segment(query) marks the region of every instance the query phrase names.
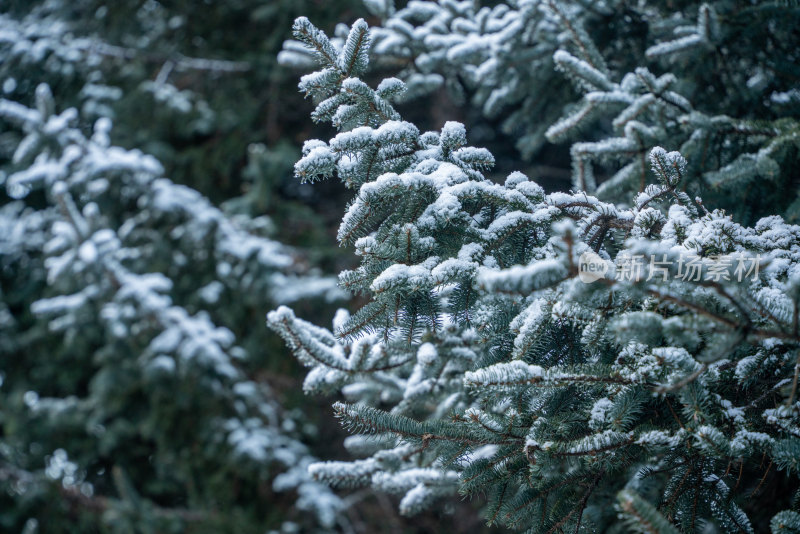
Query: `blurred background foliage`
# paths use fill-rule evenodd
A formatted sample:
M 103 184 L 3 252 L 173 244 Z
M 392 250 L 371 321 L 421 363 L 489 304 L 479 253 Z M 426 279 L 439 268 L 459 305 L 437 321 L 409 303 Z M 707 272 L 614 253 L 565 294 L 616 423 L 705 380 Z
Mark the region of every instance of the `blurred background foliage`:
M 293 273 L 335 273 L 353 264 L 350 252 L 337 248 L 334 234 L 347 199 L 341 186 L 333 181 L 313 187 L 300 184 L 291 176 L 303 140 L 328 134 L 306 120 L 311 107 L 297 90 L 298 73 L 277 65 L 276 57 L 295 17 L 305 15 L 330 32 L 337 23 L 366 15 L 360 1 L 288 0 L 168 1 L 8 0 L 0 8 L 0 80 L 3 98 L 33 107 L 38 84 L 49 84 L 59 111 L 73 106 L 80 111 L 80 128 L 89 133 L 96 118 L 112 119 L 111 144 L 152 154 L 163 164 L 165 177 L 198 191 L 249 231 L 292 247 Z M 40 234 L 48 234 L 46 217 L 38 229 L 26 217 L 23 230 L 32 234 L 15 242 L 25 254 L 10 253 L 14 218 L 33 209 L 47 209 L 46 195 L 33 191 L 18 212 L 14 198 L 2 191 L 0 205 L 9 215 L 0 237 L 0 298 L 11 317 L 0 330 L 0 532 L 84 533 L 97 532 L 267 532 L 271 531 L 438 532 L 442 521 L 435 512 L 410 520 L 398 517 L 388 498 L 365 493 L 351 495 L 346 517 L 332 526 L 321 525 L 296 508 L 294 494 L 273 491 L 274 469 L 225 463 L 196 431 L 201 420 L 224 416 L 227 408 L 195 387 L 191 377 L 148 384 L 135 365 L 143 340 L 109 344 L 101 327 L 86 329 L 66 341 L 30 311 L 31 303 L 49 294 Z M 218 325 L 230 329 L 248 358 L 241 365 L 248 378 L 274 392 L 287 436 L 305 443 L 316 456 L 345 458 L 341 432 L 325 400 L 302 396 L 301 372 L 280 341 L 264 327 L 264 316 L 279 296 L 229 291 L 215 307 L 196 301 L 197 289 L 215 278 L 213 261 L 177 267 L 169 264 L 173 251 L 148 257 L 147 270 L 165 273 L 174 282 L 170 297 L 191 313 L 206 311 Z M 89 398 L 100 382 L 105 389 L 121 388 L 119 405 L 87 408 L 34 411 L 40 397 Z M 318 323 L 329 323 L 337 306 L 345 303 L 321 292 L 294 304 L 298 312 Z M 0 166 L 3 178 L 13 170 L 12 155 L 21 138 L 19 132 L 2 122 L 0 132 Z M 477 532 L 486 528 L 469 502 L 446 519 L 452 532 Z M 106 438 L 91 435 L 91 414 L 105 413 Z M 92 482 L 90 492 L 66 480 Z M 136 213 L 136 204 L 116 207 L 123 213 Z M 172 222 L 152 229 L 167 233 Z

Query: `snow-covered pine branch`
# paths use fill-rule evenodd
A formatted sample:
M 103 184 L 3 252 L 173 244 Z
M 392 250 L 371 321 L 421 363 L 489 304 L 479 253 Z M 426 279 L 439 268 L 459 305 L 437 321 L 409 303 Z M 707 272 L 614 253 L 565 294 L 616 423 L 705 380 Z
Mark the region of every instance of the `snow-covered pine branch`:
M 311 479 L 305 467 L 314 460 L 298 429 L 304 419 L 283 410 L 270 386 L 254 379 L 251 368 L 254 355 L 241 345 L 253 341 L 235 331 L 250 307 L 274 306 L 287 292 L 277 286 L 289 278 L 335 297 L 334 279 L 311 275 L 295 265 L 290 248 L 258 234 L 220 210 L 198 192 L 164 178 L 162 165 L 152 156 L 110 145 L 110 118 L 98 119 L 89 138 L 82 131 L 79 113 L 72 107 L 59 113 L 48 85 L 38 86 L 34 108 L 0 98 L 0 120 L 21 134 L 12 159 L 2 174 L 7 194 L 16 199 L 0 208 L 2 264 L 6 273 L 26 272 L 0 310 L 8 313 L 7 306 L 26 306 L 17 319 L 3 315 L 0 342 L 4 353 L 24 360 L 25 367 L 3 365 L 4 399 L 17 398 L 22 387 L 26 401 L 3 403 L 3 416 L 53 435 L 53 439 L 36 437 L 37 447 L 53 447 L 46 452 L 74 459 L 75 467 L 68 479 L 49 470 L 27 471 L 29 489 L 18 492 L 22 500 L 52 479 L 63 480 L 63 487 L 93 500 L 100 512 L 117 513 L 154 498 L 147 483 L 174 484 L 194 469 L 222 470 L 246 484 L 270 480 L 276 492 L 298 492 L 297 507 L 314 513 L 311 524 L 324 528 L 334 527 L 345 504 L 325 486 Z M 136 462 L 155 462 L 154 455 L 174 468 L 175 473 L 160 473 L 145 483 L 137 479 L 141 494 L 109 495 L 111 470 L 123 472 Z M 161 507 L 159 514 L 131 519 L 136 523 L 183 524 L 195 516 L 206 521 L 210 512 L 206 493 L 183 497 L 195 511 Z M 0 439 L 0 469 L 46 453 L 38 448 L 18 452 L 16 441 Z M 173 450 L 186 450 L 188 442 L 199 448 L 189 458 L 168 457 Z M 87 472 L 99 463 L 109 467 L 98 475 Z M 195 285 L 185 285 L 190 271 Z M 49 372 L 57 364 L 59 379 Z M 36 466 L 35 458 L 22 465 Z
M 582 114 L 613 112 L 615 136 L 572 145 L 579 186 L 591 188 L 591 167 L 602 160 L 624 160 L 623 171 L 593 191 L 545 192 L 521 172 L 512 173 L 501 186 L 485 176 L 489 154 L 467 147 L 467 129 L 450 121 L 438 132 L 421 132 L 398 116 L 387 117 L 380 93 L 341 72 L 345 50 L 334 46 L 322 59 L 322 70 L 300 82 L 339 132 L 330 142 L 310 142 L 304 158 L 319 150 L 318 164 L 301 164 L 337 177 L 356 192 L 340 226 L 339 240 L 362 256 L 359 268 L 341 274 L 340 283 L 371 298 L 355 314 L 340 313 L 332 333 L 298 319 L 284 307 L 267 318 L 311 371 L 306 380 L 337 387 L 349 402 L 334 404 L 334 411 L 359 442 L 375 439 L 356 463 L 318 464 L 311 473 L 330 484 L 369 484 L 376 490 L 403 493 L 403 514 L 424 509 L 453 490 L 432 491 L 431 483 L 457 483 L 465 494 L 487 494 L 487 521 L 533 532 L 612 528 L 621 519 L 646 532 L 689 531 L 709 521 L 725 531 L 754 531 L 743 488 L 767 480 L 765 457 L 780 469 L 771 480 L 797 488 L 791 452 L 796 450 L 800 395 L 787 385 L 796 377 L 800 336 L 797 329 L 800 228 L 773 214 L 748 226 L 684 189 L 698 186 L 702 132 L 683 130 L 693 124 L 728 129 L 734 118 L 698 112 L 680 92 L 679 77 L 638 67 L 621 76 L 603 61 L 582 22 L 614 12 L 605 4 L 590 13 L 584 4 L 524 3 L 474 10 L 474 2 L 410 3 L 402 11 L 382 10 L 388 20 L 370 38 L 379 60 L 395 54 L 413 55 L 417 67 L 428 61 L 427 70 L 461 68 L 466 80 L 514 87 L 515 71 L 500 81 L 466 62 L 518 58 L 539 45 L 588 90 Z M 788 503 L 769 506 L 770 517 L 794 520 Z M 524 88 L 537 94 L 539 70 L 528 68 Z M 770 133 L 742 126 L 736 135 L 770 138 Z M 326 42 L 305 20 L 302 33 L 316 36 L 310 44 Z M 707 39 L 717 39 L 716 21 L 705 23 Z M 722 166 L 722 185 L 735 172 Z

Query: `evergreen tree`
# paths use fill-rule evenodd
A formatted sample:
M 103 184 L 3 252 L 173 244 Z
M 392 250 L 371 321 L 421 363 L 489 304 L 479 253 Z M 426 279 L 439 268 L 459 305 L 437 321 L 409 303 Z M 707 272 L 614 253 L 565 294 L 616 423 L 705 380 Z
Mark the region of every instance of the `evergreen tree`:
M 614 203 L 643 189 L 647 181 L 648 153 L 655 145 L 679 151 L 689 160 L 687 188 L 692 196 L 700 195 L 751 225 L 761 216 L 784 212 L 792 221 L 798 218 L 797 162 L 798 102 L 797 83 L 800 61 L 797 50 L 800 11 L 794 2 L 656 2 L 523 0 L 482 4 L 471 0 L 432 2 L 411 1 L 400 10 L 392 0 L 377 0 L 364 3 L 383 24 L 372 31 L 374 58 L 382 66 L 404 65 L 398 76 L 407 83 L 407 98 L 428 93 L 444 85 L 457 102 L 467 101 L 515 141 L 521 156 L 533 160 L 538 173 L 548 175 L 548 164 L 562 165 L 552 144 L 571 143 L 572 186 Z M 574 90 L 564 85 L 567 80 L 573 82 Z M 296 55 L 283 55 L 287 63 Z
M 191 0 L 164 2 L 133 0 L 106 2 L 102 0 L 9 0 L 0 7 L 0 52 L 3 58 L 0 71 L 5 97 L 33 105 L 33 94 L 39 83 L 48 82 L 63 107 L 77 107 L 88 122 L 105 115 L 114 119 L 113 142 L 126 148 L 138 148 L 157 157 L 173 180 L 196 189 L 217 204 L 239 195 L 252 178 L 242 176 L 248 144 L 264 144 L 280 154 L 285 153 L 289 168 L 297 156 L 278 141 L 291 139 L 305 128 L 304 114 L 293 104 L 300 101 L 292 74 L 277 66 L 275 57 L 296 16 L 311 11 L 321 21 L 342 17 L 354 0 L 325 4 L 309 0 L 243 0 L 203 4 L 202 10 Z M 258 207 L 268 204 L 263 198 Z
M 414 2 L 397 12 L 388 1 L 367 2 L 386 22 L 372 35 L 362 19 L 332 40 L 303 17 L 296 20 L 293 31 L 322 68 L 303 77 L 299 86 L 317 104 L 312 119 L 331 123 L 339 132 L 332 140 L 307 140 L 294 172 L 304 182 L 336 176 L 355 193 L 337 233 L 340 244 L 354 247 L 362 265 L 340 275 L 340 286 L 369 299 L 356 313 L 339 312 L 330 331 L 300 319 L 286 306 L 269 314 L 267 320 L 310 370 L 303 385 L 306 392 L 342 392 L 333 410 L 353 435 L 344 443 L 360 460 L 311 464 L 312 476 L 337 487 L 365 486 L 402 496 L 400 512 L 412 515 L 456 494 L 486 494 L 486 521 L 532 532 L 647 531 L 795 532 L 800 526 L 797 467 L 800 456 L 800 336 L 798 332 L 800 228 L 774 214 L 749 222 L 763 208 L 784 211 L 786 201 L 752 208 L 751 197 L 790 181 L 797 162 L 797 108 L 776 105 L 794 98 L 789 76 L 769 78 L 769 72 L 796 70 L 796 6 L 768 2 L 739 9 L 734 1 L 695 9 L 696 24 L 685 23 L 694 3 L 682 1 L 676 14 L 663 5 L 571 2 L 521 2 L 477 10 L 474 2 Z M 464 125 L 452 122 L 426 133 L 403 119 L 395 104 L 408 92 L 459 69 L 476 85 L 480 105 L 492 98 L 521 106 L 509 123 L 524 130 L 525 101 L 559 114 L 563 97 L 548 101 L 555 80 L 547 61 L 569 75 L 587 95 L 546 133 L 555 140 L 588 123 L 587 118 L 611 113 L 613 129 L 597 128 L 594 140 L 573 143 L 574 191 L 549 193 L 521 172 L 510 173 L 501 185 L 486 177 L 495 160 L 487 150 L 469 146 Z M 699 105 L 680 93 L 705 80 L 700 64 L 657 76 L 621 49 L 632 38 L 640 38 L 651 56 L 668 58 L 681 68 L 683 55 L 748 53 L 737 70 Z M 659 35 L 675 28 L 676 38 L 653 42 L 648 31 L 634 37 L 620 30 L 599 48 L 584 28 L 599 16 L 642 23 Z M 423 73 L 406 72 L 408 83 L 389 77 L 374 88 L 364 81 L 371 46 L 378 59 L 402 52 Z M 623 159 L 622 169 L 601 183 L 592 178 L 591 164 L 601 159 Z M 772 36 L 752 49 L 736 40 L 760 29 Z M 297 43 L 287 43 L 283 62 L 306 64 Z M 769 81 L 738 84 L 755 64 Z M 762 16 L 769 24 L 742 31 L 742 21 Z M 717 208 L 717 202 L 733 206 L 736 217 Z M 622 70 L 603 55 L 611 49 Z
M 235 323 L 246 321 L 247 309 L 282 300 L 287 275 L 298 284 L 325 289 L 326 281 L 295 272 L 289 249 L 260 235 L 259 220 L 233 220 L 193 190 L 161 177 L 162 167 L 155 158 L 109 145 L 109 119 L 96 120 L 91 138 L 84 137 L 74 107 L 57 114 L 48 86 L 38 87 L 36 109 L 0 99 L 0 115 L 6 124 L 16 123 L 22 133 L 5 186 L 19 200 L 2 206 L 3 296 L 1 341 L 3 348 L 0 458 L 5 504 L 0 518 L 8 529 L 29 516 L 38 517 L 44 532 L 73 531 L 76 521 L 86 531 L 100 519 L 117 532 L 178 531 L 195 522 L 210 533 L 224 529 L 230 514 L 250 514 L 242 519 L 267 524 L 277 518 L 253 508 L 248 493 L 297 490 L 299 508 L 314 511 L 321 526 L 334 526 L 341 502 L 304 473 L 311 456 L 301 441 L 303 420 L 283 412 L 267 384 L 256 382 L 247 351 L 237 344 L 251 341 L 234 335 Z M 62 498 L 49 501 L 52 491 L 59 491 Z
M 263 532 L 267 530 L 329 532 L 342 524 L 344 503 L 306 473 L 313 456 L 307 444 L 319 441 L 317 430 L 280 388 L 287 367 L 271 335 L 251 322 L 277 303 L 313 299 L 315 306 L 343 297 L 333 278 L 319 275 L 302 252 L 274 241 L 277 226 L 289 211 L 263 216 L 268 194 L 281 196 L 278 180 L 292 154 L 253 145 L 245 167 L 245 143 L 225 134 L 238 127 L 240 136 L 250 135 L 238 117 L 256 117 L 251 101 L 239 101 L 237 109 L 219 100 L 235 100 L 245 74 L 264 65 L 247 61 L 193 57 L 182 54 L 181 30 L 188 21 L 154 2 L 47 1 L 4 4 L 0 18 L 0 168 L 0 428 L 0 529 L 4 532 Z M 285 2 L 252 15 L 270 18 L 291 13 Z M 118 144 L 145 146 L 165 161 Z M 227 6 L 218 10 L 232 19 L 243 7 Z M 225 138 L 226 143 L 194 147 L 207 138 Z M 241 174 L 227 190 L 218 177 Z M 249 179 L 253 190 L 230 200 L 231 190 L 239 194 Z M 170 171 L 191 188 L 163 177 Z M 264 45 L 275 48 L 279 35 Z M 231 171 L 231 161 L 244 169 Z

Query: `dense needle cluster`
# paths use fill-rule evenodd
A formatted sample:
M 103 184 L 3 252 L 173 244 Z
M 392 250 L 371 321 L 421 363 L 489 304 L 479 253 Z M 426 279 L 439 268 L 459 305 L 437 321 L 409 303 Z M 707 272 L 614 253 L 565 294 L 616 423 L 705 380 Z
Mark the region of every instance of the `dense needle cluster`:
M 336 487 L 366 486 L 401 496 L 400 512 L 412 515 L 456 494 L 486 494 L 486 521 L 532 532 L 611 531 L 625 525 L 644 532 L 695 532 L 706 526 L 724 532 L 794 532 L 800 529 L 797 488 L 800 453 L 800 330 L 800 228 L 774 214 L 749 222 L 752 211 L 742 205 L 735 218 L 714 204 L 740 198 L 744 183 L 791 178 L 797 158 L 797 123 L 790 113 L 769 123 L 695 109 L 677 76 L 619 62 L 612 68 L 584 30 L 584 23 L 614 6 L 531 1 L 474 10 L 474 2 L 414 2 L 397 12 L 386 2 L 368 2 L 385 24 L 371 34 L 363 19 L 334 41 L 302 17 L 295 22 L 295 35 L 319 62 L 321 69 L 303 77 L 299 87 L 315 100 L 314 121 L 329 121 L 339 132 L 330 141 L 308 140 L 294 171 L 302 181 L 337 176 L 355 193 L 337 234 L 341 244 L 353 247 L 362 265 L 340 275 L 340 286 L 369 298 L 356 313 L 339 312 L 330 331 L 305 322 L 284 306 L 269 314 L 268 321 L 308 369 L 305 391 L 342 393 L 333 410 L 352 434 L 344 444 L 359 460 L 312 464 L 311 475 Z M 396 103 L 425 80 L 438 79 L 466 64 L 465 79 L 477 85 L 472 96 L 489 112 L 498 98 L 517 106 L 508 121 L 536 136 L 563 139 L 605 114 L 611 127 L 572 145 L 574 191 L 549 193 L 522 173 L 513 171 L 501 184 L 486 177 L 495 160 L 487 150 L 469 146 L 464 125 L 449 121 L 439 131 L 421 132 L 398 113 Z M 678 15 L 651 22 L 653 28 L 673 27 L 676 37 L 647 43 L 647 57 L 674 56 L 715 43 L 735 20 L 709 5 L 700 6 L 692 26 Z M 559 72 L 575 80 L 583 94 L 561 119 L 547 125 L 516 124 L 536 104 L 558 110 L 561 99 L 548 100 Z M 420 71 L 381 81 L 375 89 L 362 80 L 372 45 L 378 60 L 402 51 Z M 620 160 L 619 170 L 599 183 L 591 169 L 596 161 Z M 797 9 L 777 6 L 750 11 L 795 20 Z M 599 277 L 584 279 L 586 257 L 601 267 Z M 283 60 L 300 61 L 300 47 L 290 42 Z M 773 103 L 795 98 L 793 89 L 771 95 Z M 502 60 L 517 65 L 507 78 Z M 627 269 L 633 259 L 641 263 L 634 275 Z M 685 277 L 690 262 L 701 274 Z M 776 68 L 776 59 L 763 62 L 763 69 Z M 776 20 L 776 31 L 791 31 Z M 659 8 L 644 9 L 655 18 Z
M 87 36 L 69 15 L 92 7 L 88 3 L 48 1 L 0 13 L 0 411 L 0 532 L 225 532 L 275 528 L 294 533 L 300 527 L 327 533 L 338 524 L 344 504 L 328 487 L 310 478 L 306 467 L 315 459 L 308 445 L 315 430 L 303 415 L 282 405 L 281 393 L 264 379 L 264 364 L 281 353 L 264 354 L 269 332 L 247 325 L 278 303 L 341 298 L 333 277 L 318 276 L 299 260 L 298 251 L 274 240 L 274 221 L 221 208 L 197 190 L 165 177 L 167 165 L 147 153 L 117 146 L 114 139 L 134 137 L 136 125 L 119 101 L 140 99 L 134 114 L 156 123 L 178 112 L 187 131 L 204 133 L 218 121 L 200 96 L 171 85 L 168 72 L 154 81 L 140 79 L 157 38 L 164 35 L 163 12 L 151 4 L 150 35 L 135 42 L 146 50 L 110 44 L 92 34 Z M 242 69 L 241 63 L 190 58 L 174 53 L 174 72 Z M 262 504 L 267 498 L 281 504 L 278 511 Z M 122 76 L 113 64 L 124 60 L 128 64 Z

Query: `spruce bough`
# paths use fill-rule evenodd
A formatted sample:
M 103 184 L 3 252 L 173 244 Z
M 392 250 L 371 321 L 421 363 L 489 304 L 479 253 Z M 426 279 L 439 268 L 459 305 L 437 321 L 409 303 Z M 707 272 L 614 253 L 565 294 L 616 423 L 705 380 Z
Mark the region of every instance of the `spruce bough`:
M 400 512 L 412 515 L 456 494 L 486 494 L 486 521 L 529 532 L 607 531 L 694 532 L 708 525 L 721 532 L 796 532 L 800 527 L 797 487 L 800 429 L 798 308 L 800 303 L 800 228 L 774 215 L 748 226 L 685 192 L 691 164 L 679 151 L 668 151 L 643 137 L 624 150 L 645 154 L 636 171 L 646 179 L 625 204 L 611 203 L 583 191 L 548 193 L 520 172 L 511 173 L 501 186 L 485 177 L 495 160 L 487 150 L 468 146 L 465 126 L 450 121 L 438 132 L 424 132 L 402 118 L 395 107 L 407 84 L 391 77 L 373 88 L 361 80 L 369 60 L 370 34 L 364 20 L 356 21 L 345 40 L 332 41 L 303 17 L 295 21 L 295 36 L 313 52 L 322 69 L 303 77 L 299 87 L 316 101 L 315 121 L 329 121 L 340 132 L 328 142 L 307 141 L 294 171 L 305 182 L 335 176 L 356 192 L 337 233 L 341 244 L 354 247 L 362 265 L 339 276 L 341 286 L 370 300 L 354 314 L 338 313 L 331 332 L 296 317 L 290 309 L 282 306 L 266 318 L 310 371 L 303 386 L 307 392 L 339 392 L 346 398 L 332 407 L 351 435 L 344 444 L 359 460 L 312 464 L 312 476 L 337 487 L 367 486 L 401 496 Z M 594 90 L 618 94 L 622 90 L 580 59 L 557 50 L 553 60 Z M 698 118 L 678 93 L 668 93 L 669 79 L 640 70 L 620 87 L 647 87 L 686 113 L 675 118 Z M 579 277 L 587 256 L 605 267 L 605 275 L 590 284 Z M 647 128 L 630 113 L 624 131 L 632 137 Z M 638 275 L 622 276 L 631 259 L 642 259 Z M 735 167 L 718 169 L 720 185 Z M 684 276 L 689 261 L 702 276 Z M 743 278 L 735 267 L 750 265 Z M 759 499 L 767 490 L 778 498 Z

